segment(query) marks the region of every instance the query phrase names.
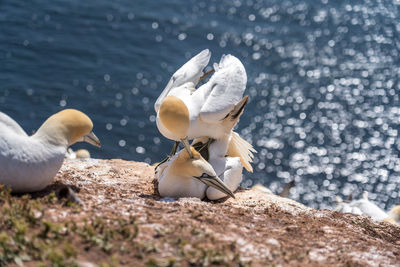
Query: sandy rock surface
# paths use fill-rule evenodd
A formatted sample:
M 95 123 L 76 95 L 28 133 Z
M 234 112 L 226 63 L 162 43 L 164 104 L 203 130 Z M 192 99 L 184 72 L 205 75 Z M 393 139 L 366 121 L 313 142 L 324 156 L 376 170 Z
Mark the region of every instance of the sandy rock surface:
M 58 206 L 50 208 L 46 214 L 51 221 L 57 222 L 69 220 L 81 222 L 99 217 L 107 220 L 128 219 L 134 217 L 139 232 L 134 241 L 155 246 L 141 256 L 134 253 L 113 251 L 119 258 L 118 265 L 146 264 L 186 266 L 191 264 L 204 265 L 230 264 L 257 266 L 280 264 L 284 266 L 400 266 L 400 228 L 386 223 L 373 223 L 370 218 L 325 210 L 318 211 L 291 200 L 255 190 L 247 190 L 243 189 L 236 193 L 236 199 L 231 198 L 220 202 L 207 202 L 193 198 L 163 199 L 154 194 L 153 180 L 154 170 L 149 164 L 120 160 L 104 160 L 90 159 L 86 160 L 66 160 L 55 180 L 54 184 L 41 194 L 45 194 L 63 185 L 70 185 L 84 204 L 79 212 L 68 207 Z M 96 258 L 106 257 L 108 253 L 89 249 L 80 251 L 78 257 L 83 265 L 97 262 Z M 125 247 L 135 246 L 126 241 Z

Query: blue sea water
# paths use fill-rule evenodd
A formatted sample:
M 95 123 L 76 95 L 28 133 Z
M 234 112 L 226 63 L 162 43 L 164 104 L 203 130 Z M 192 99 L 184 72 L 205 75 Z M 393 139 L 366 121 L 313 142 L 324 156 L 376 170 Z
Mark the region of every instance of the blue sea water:
M 20 123 L 27 132 L 37 129 L 48 116 L 64 108 L 76 108 L 88 114 L 94 122 L 94 130 L 104 145 L 99 149 L 79 143 L 73 148 L 86 147 L 96 158 L 120 158 L 151 163 L 161 160 L 170 150 L 172 142 L 163 138 L 156 128 L 153 104 L 175 70 L 202 49 L 208 48 L 213 52 L 212 61 L 218 61 L 222 54 L 229 53 L 241 59 L 247 71 L 249 103 L 236 130 L 258 150 L 254 163 L 254 173 L 245 173 L 243 185 L 248 186 L 261 182 L 277 193 L 285 183 L 295 178 L 296 183 L 290 197 L 310 206 L 322 208 L 331 207 L 335 196 L 358 195 L 364 190 L 369 191 L 371 198 L 383 208 L 389 208 L 400 201 L 399 127 L 400 123 L 399 90 L 400 62 L 400 1 L 310 1 L 252 0 L 198 1 L 128 1 L 97 1 L 57 0 L 49 2 L 40 0 L 18 1 L 5 0 L 0 2 L 0 110 L 8 114 Z

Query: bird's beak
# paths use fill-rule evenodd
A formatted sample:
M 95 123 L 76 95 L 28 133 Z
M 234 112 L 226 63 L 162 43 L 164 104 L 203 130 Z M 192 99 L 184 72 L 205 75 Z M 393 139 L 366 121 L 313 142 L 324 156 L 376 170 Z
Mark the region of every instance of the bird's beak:
M 101 147 L 101 144 L 99 140 L 96 135 L 92 132 L 91 132 L 83 137 L 83 141 L 84 141 L 95 146 L 100 147 Z
M 190 157 L 190 158 L 194 158 L 193 157 L 192 151 L 191 151 L 189 142 L 187 137 L 183 139 L 181 139 L 181 140 L 184 145 L 184 146 L 188 153 Z
M 227 187 L 219 177 L 215 176 L 211 176 L 207 174 L 203 174 L 203 175 L 199 177 L 193 176 L 196 179 L 200 181 L 209 186 L 213 187 L 218 190 L 232 197 L 232 198 L 236 198 L 235 197 L 232 191 L 228 188 Z
M 205 78 L 211 74 L 216 70 L 212 69 L 211 70 L 205 73 L 199 78 L 199 82 L 203 80 Z

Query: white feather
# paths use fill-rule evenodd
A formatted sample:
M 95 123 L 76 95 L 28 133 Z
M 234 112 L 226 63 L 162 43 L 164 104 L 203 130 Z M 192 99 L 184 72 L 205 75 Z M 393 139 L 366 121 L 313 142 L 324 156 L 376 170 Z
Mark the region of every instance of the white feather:
M 46 142 L 35 136 L 28 136 L 16 122 L 3 113 L 0 113 L 1 117 L 0 146 L 0 183 L 11 187 L 16 192 L 28 192 L 40 190 L 49 184 L 60 168 L 63 162 L 66 150 L 66 146 L 59 146 Z
M 210 158 L 209 162 L 213 167 L 219 177 L 233 193 L 239 186 L 242 181 L 242 173 L 243 167 L 240 161 L 240 158 L 236 157 L 220 157 L 216 158 Z M 226 194 L 212 187 L 208 187 L 206 193 L 207 198 L 211 200 L 216 200 L 227 196 Z
M 175 72 L 169 81 L 167 85 L 157 100 L 154 107 L 156 112 L 158 112 L 161 105 L 162 101 L 169 93 L 172 88 L 178 87 L 186 83 L 190 82 L 195 85 L 198 83 L 200 78 L 203 74 L 203 70 L 207 65 L 209 61 L 211 56 L 211 52 L 207 49 L 205 49 L 198 54 L 187 62 L 179 69 Z
M 335 210 L 347 213 L 351 213 L 359 215 L 365 215 L 371 217 L 372 220 L 377 221 L 381 221 L 390 217 L 387 213 L 372 202 L 368 200 L 368 193 L 364 191 L 362 199 L 354 200 L 353 201 L 349 203 L 343 202 L 343 200 L 339 197 L 337 197 L 337 200 L 338 204 Z
M 220 122 L 234 107 L 242 98 L 246 86 L 247 78 L 245 70 L 240 60 L 231 55 L 227 55 L 222 57 L 220 62 L 216 68 L 215 72 L 208 82 L 196 90 L 194 89 L 195 83 L 189 82 L 177 87 L 169 88 L 167 94 L 165 89 L 156 102 L 156 106 L 161 105 L 162 100 L 167 96 L 175 96 L 181 99 L 189 110 L 190 124 L 187 134 L 188 139 L 192 139 L 204 136 L 210 137 L 214 139 L 220 139 L 229 132 L 224 125 Z M 157 113 L 157 125 L 160 132 L 167 138 L 178 141 L 181 139 L 162 125 L 158 111 Z M 193 67 L 192 63 L 199 62 L 192 59 L 187 63 L 192 62 L 188 65 Z M 195 68 L 197 70 L 202 69 L 205 65 L 200 65 Z
M 358 208 L 362 213 L 364 215 L 370 216 L 372 220 L 376 221 L 380 221 L 388 217 L 387 213 L 380 208 L 375 204 L 365 198 L 353 201 L 348 205 L 353 208 Z
M 242 181 L 242 176 L 243 166 L 239 157 L 234 157 L 226 156 L 228 147 L 228 143 L 230 139 L 230 137 L 216 140 L 210 144 L 208 148 L 209 156 L 209 162 L 214 169 L 219 178 L 223 181 L 226 186 L 233 192 L 237 189 Z M 211 200 L 216 200 L 227 196 L 226 194 L 209 186 L 206 192 L 207 198 Z M 192 144 L 199 142 L 206 143 L 208 138 L 201 137 L 194 140 Z
M 0 112 L 0 129 L 2 129 L 4 128 L 9 130 L 19 135 L 27 136 L 26 132 L 23 130 L 21 126 L 17 123 L 10 117 L 4 113 L 2 112 Z
M 202 120 L 209 123 L 217 123 L 221 120 L 231 111 L 235 104 L 241 100 L 246 87 L 247 77 L 245 69 L 241 62 L 235 57 L 231 55 L 223 55 L 215 72 L 208 82 L 202 86 L 197 91 L 198 93 L 207 95 L 206 100 L 202 106 L 199 115 Z

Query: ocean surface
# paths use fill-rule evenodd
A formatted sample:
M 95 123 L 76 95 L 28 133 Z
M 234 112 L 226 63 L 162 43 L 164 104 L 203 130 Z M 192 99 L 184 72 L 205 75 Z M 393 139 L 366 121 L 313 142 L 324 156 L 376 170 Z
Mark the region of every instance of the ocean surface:
M 325 208 L 333 207 L 336 195 L 360 197 L 362 190 L 369 191 L 371 199 L 381 207 L 388 209 L 400 201 L 400 142 L 399 138 L 400 114 L 399 96 L 400 84 L 400 1 L 295 1 L 268 0 L 164 1 L 84 1 L 72 0 L 38 1 L 18 1 L 6 0 L 0 2 L 0 109 L 18 121 L 28 133 L 36 130 L 47 117 L 61 109 L 76 108 L 88 114 L 94 122 L 94 131 L 103 143 L 101 150 L 85 144 L 76 144 L 73 148 L 88 148 L 95 158 L 119 158 L 153 163 L 159 161 L 169 153 L 173 142 L 164 138 L 156 128 L 153 104 L 173 73 L 191 57 L 207 47 L 212 51 L 212 62 L 217 62 L 223 53 L 233 54 L 243 62 L 248 74 L 247 94 L 251 99 L 236 130 L 257 149 L 253 173 L 244 172 L 244 187 L 260 183 L 279 193 L 284 184 L 294 179 L 297 186 L 292 188 L 290 197 L 312 207 Z

